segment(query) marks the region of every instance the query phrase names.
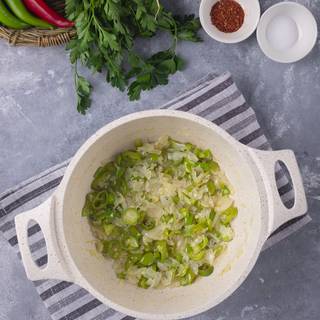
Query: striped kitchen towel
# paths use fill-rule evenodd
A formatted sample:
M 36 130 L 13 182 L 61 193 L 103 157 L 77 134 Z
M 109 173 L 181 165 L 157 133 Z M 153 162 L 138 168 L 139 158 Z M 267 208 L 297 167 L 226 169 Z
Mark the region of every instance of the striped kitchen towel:
M 244 144 L 261 149 L 269 149 L 270 145 L 257 121 L 254 111 L 246 102 L 229 73 L 225 73 L 219 76 L 211 75 L 200 81 L 186 92 L 167 104 L 163 108 L 182 110 L 197 114 L 217 124 L 227 131 L 235 138 Z M 37 291 L 47 307 L 50 314 L 54 320 L 109 320 L 132 319 L 132 318 L 108 308 L 83 289 L 74 284 L 63 281 L 51 280 L 34 281 Z M 39 205 L 52 194 L 61 181 L 68 162 L 68 160 L 15 187 L 0 195 L 0 230 L 19 256 L 19 252 L 14 225 L 14 219 L 15 215 Z M 44 238 L 38 224 L 31 224 L 28 230 L 29 240 L 31 251 L 35 260 L 39 266 L 46 264 L 47 258 Z M 264 249 L 284 238 L 310 221 L 310 217 L 306 215 L 288 223 L 275 232 L 266 243 Z M 293 201 L 293 191 L 288 179 L 284 170 L 279 167 L 276 173 L 277 183 L 281 197 L 286 204 Z

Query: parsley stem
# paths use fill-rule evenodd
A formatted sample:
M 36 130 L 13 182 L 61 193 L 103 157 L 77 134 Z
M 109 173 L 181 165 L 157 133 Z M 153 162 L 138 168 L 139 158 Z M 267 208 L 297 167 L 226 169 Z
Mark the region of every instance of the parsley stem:
M 157 8 L 158 6 L 157 11 L 155 15 L 155 19 L 156 21 L 160 12 L 161 7 L 160 4 L 159 0 L 156 0 L 157 6 Z

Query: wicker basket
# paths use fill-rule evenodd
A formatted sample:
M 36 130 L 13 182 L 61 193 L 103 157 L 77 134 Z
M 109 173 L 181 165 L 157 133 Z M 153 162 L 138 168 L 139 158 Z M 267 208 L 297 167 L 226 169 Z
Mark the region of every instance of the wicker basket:
M 42 29 L 32 28 L 24 30 L 15 30 L 6 28 L 0 25 L 0 38 L 6 40 L 10 45 L 17 46 L 31 46 L 44 47 L 62 45 L 68 43 L 76 34 L 75 28 L 71 28 L 65 29 L 61 28 L 50 30 L 46 30 Z M 47 0 L 46 2 L 54 9 L 60 13 L 64 15 L 65 0 Z

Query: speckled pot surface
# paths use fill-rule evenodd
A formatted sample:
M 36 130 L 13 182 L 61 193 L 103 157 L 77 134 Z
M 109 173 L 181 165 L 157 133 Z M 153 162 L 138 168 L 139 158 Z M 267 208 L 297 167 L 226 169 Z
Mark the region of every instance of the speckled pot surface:
M 176 319 L 188 317 L 205 311 L 221 302 L 239 287 L 254 266 L 263 244 L 270 234 L 282 224 L 293 218 L 304 214 L 307 210 L 306 199 L 298 166 L 293 151 L 259 151 L 245 146 L 239 143 L 222 129 L 203 118 L 187 113 L 169 110 L 153 110 L 130 114 L 105 126 L 90 138 L 78 151 L 71 162 L 60 185 L 52 197 L 35 209 L 18 215 L 15 220 L 19 245 L 27 275 L 31 280 L 48 279 L 59 279 L 73 282 L 83 287 L 102 302 L 123 313 L 142 319 Z M 133 146 L 135 140 L 139 138 L 152 141 L 164 135 L 168 135 L 180 141 L 188 141 L 204 148 L 210 148 L 235 189 L 234 198 L 240 213 L 233 223 L 235 238 L 229 245 L 227 250 L 217 261 L 214 272 L 210 277 L 199 279 L 192 286 L 173 288 L 144 290 L 117 279 L 109 261 L 95 253 L 93 238 L 87 220 L 81 217 L 81 210 L 95 170 L 102 164 L 110 160 L 116 154 Z M 30 220 L 38 222 L 45 236 L 48 253 L 48 265 L 41 269 L 36 266 L 31 257 L 27 236 L 27 226 Z M 295 205 L 288 210 L 282 203 L 277 190 L 274 173 L 275 164 L 280 159 L 287 167 L 291 176 L 295 192 Z

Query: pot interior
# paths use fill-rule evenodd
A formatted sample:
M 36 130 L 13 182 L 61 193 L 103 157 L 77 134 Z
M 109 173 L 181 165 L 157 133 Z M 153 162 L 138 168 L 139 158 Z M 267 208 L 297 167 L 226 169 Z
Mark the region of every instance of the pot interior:
M 151 114 L 142 118 L 135 118 L 109 130 L 110 126 L 100 130 L 87 146 L 80 150 L 81 157 L 75 166 L 68 180 L 63 200 L 63 228 L 67 248 L 75 265 L 79 272 L 77 282 L 83 285 L 104 303 L 109 304 L 121 311 L 132 312 L 148 318 L 156 317 L 160 319 L 171 318 L 186 316 L 203 311 L 217 304 L 232 292 L 243 280 L 255 257 L 266 223 L 262 214 L 261 200 L 256 180 L 248 162 L 243 154 L 240 146 L 214 126 L 190 116 Z M 154 141 L 164 134 L 183 142 L 190 142 L 202 148 L 210 148 L 233 186 L 235 203 L 239 210 L 238 216 L 233 223 L 235 234 L 234 240 L 230 242 L 227 251 L 218 258 L 213 274 L 209 277 L 199 279 L 192 285 L 185 287 L 158 289 L 141 289 L 117 279 L 113 270 L 111 262 L 96 253 L 93 238 L 86 218 L 80 217 L 86 194 L 89 192 L 94 171 L 101 165 L 109 161 L 117 154 L 122 151 L 133 147 L 135 139 Z M 83 282 L 83 277 L 87 283 Z

